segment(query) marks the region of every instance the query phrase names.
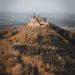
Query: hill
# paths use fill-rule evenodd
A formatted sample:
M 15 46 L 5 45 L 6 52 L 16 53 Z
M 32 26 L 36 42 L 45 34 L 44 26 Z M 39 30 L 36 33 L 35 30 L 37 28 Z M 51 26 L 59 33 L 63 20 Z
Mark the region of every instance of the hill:
M 33 17 L 31 22 L 30 22 L 26 25 L 21 27 L 18 33 L 15 34 L 10 36 L 11 37 L 7 37 L 7 39 L 0 39 L 1 42 L 0 43 L 1 47 L 0 45 L 0 74 L 3 75 L 1 74 L 12 75 L 73 75 L 75 74 L 74 70 L 75 68 L 74 63 L 75 65 L 75 56 L 74 58 L 75 50 L 75 32 L 70 31 L 65 29 L 62 29 L 55 25 L 51 23 L 47 23 L 46 21 L 42 22 L 43 24 L 40 23 L 32 24 L 35 20 L 35 16 L 33 20 Z M 41 18 L 41 20 L 46 20 L 42 18 Z M 45 25 L 46 24 L 48 25 Z

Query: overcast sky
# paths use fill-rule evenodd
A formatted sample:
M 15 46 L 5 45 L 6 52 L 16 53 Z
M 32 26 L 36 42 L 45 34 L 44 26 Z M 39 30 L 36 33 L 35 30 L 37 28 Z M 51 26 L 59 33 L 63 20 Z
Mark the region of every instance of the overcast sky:
M 41 12 L 46 13 L 73 13 L 74 15 L 75 11 L 75 0 L 0 0 L 0 12 L 36 12 L 41 13 L 39 12 L 43 13 Z

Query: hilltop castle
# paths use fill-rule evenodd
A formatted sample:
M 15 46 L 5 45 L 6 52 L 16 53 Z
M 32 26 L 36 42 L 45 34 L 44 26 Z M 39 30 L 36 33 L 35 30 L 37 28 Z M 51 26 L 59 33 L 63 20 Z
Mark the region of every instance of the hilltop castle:
M 13 36 L 8 40 L 11 40 L 14 44 L 18 44 L 19 45 L 24 43 L 25 42 L 25 38 L 26 40 L 29 35 L 29 34 L 26 32 L 32 28 L 41 27 L 39 28 L 44 27 L 46 27 L 50 24 L 45 20 L 47 19 L 39 16 L 37 16 L 39 17 L 35 16 L 35 13 L 34 16 L 31 16 L 30 21 L 25 25 L 20 26 L 16 29 L 20 32 L 19 33 Z M 28 28 L 30 29 L 25 29 Z
M 42 27 L 49 25 L 47 21 L 46 22 L 46 18 L 45 18 L 38 16 L 39 17 L 35 16 L 35 13 L 33 17 L 32 15 L 29 22 L 28 21 L 28 26 L 37 27 L 41 26 Z

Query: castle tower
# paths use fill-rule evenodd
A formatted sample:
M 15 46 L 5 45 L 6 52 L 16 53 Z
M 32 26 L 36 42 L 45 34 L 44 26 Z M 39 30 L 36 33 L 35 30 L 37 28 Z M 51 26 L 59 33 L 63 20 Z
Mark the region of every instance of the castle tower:
M 36 18 L 35 12 L 33 17 Z

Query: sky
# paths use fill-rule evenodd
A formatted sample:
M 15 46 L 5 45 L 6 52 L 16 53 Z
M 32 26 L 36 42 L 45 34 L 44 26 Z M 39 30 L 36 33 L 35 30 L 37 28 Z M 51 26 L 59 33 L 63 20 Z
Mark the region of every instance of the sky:
M 75 0 L 0 0 L 0 12 L 17 12 L 21 13 L 28 12 L 43 13 L 68 13 L 75 14 Z

